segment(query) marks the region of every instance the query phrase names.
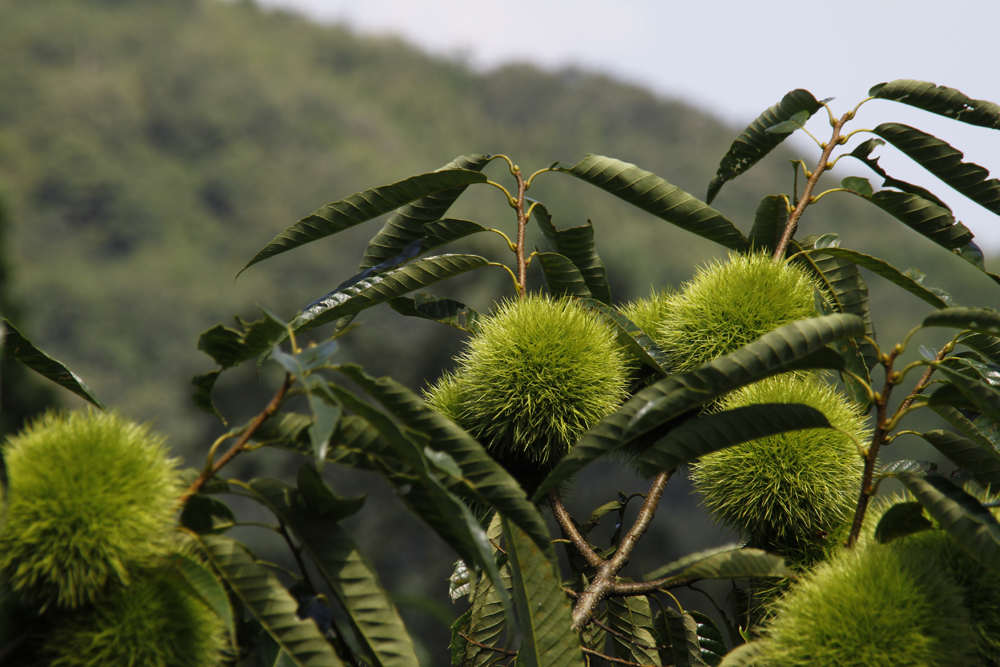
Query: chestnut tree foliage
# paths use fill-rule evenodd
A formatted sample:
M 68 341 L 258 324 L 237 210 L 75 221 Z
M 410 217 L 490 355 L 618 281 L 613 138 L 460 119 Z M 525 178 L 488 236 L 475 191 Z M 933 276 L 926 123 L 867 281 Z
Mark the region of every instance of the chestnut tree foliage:
M 208 448 L 204 468 L 187 471 L 176 527 L 197 543 L 186 577 L 228 628 L 230 665 L 416 667 L 418 654 L 390 594 L 340 521 L 365 510 L 363 498 L 340 498 L 319 475 L 325 465 L 377 472 L 457 556 L 451 596 L 467 607 L 451 628 L 453 666 L 938 664 L 940 656 L 965 656 L 971 664 L 995 664 L 1000 608 L 1000 526 L 991 509 L 1000 474 L 1000 312 L 957 304 L 947 293 L 925 284 L 923 274 L 841 246 L 835 230 L 808 230 L 807 209 L 826 197 L 861 197 L 914 232 L 907 242 L 938 244 L 1000 282 L 987 268 L 971 233 L 938 195 L 888 175 L 871 153 L 887 142 L 962 195 L 1000 216 L 1000 182 L 946 143 L 914 127 L 887 121 L 872 129 L 852 127 L 857 108 L 873 98 L 892 101 L 968 124 L 1000 131 L 1000 107 L 929 82 L 898 80 L 872 87 L 870 96 L 842 115 L 804 89 L 792 91 L 746 126 L 723 157 L 703 201 L 636 165 L 598 154 L 524 173 L 507 155 L 463 155 L 437 170 L 359 192 L 325 205 L 273 237 L 240 272 L 281 254 L 388 214 L 351 276 L 286 322 L 263 307 L 261 320 L 204 331 L 197 344 L 218 367 L 193 379 L 198 406 L 222 418 L 211 399 L 219 375 L 242 364 L 278 364 L 285 373 L 270 402 L 248 423 L 233 427 Z M 570 177 L 728 250 L 732 275 L 710 266 L 686 288 L 708 290 L 702 300 L 654 291 L 649 299 L 622 305 L 613 299 L 592 224 L 561 229 L 544 203 L 528 196 L 536 181 Z M 338 337 L 358 335 L 352 318 L 383 303 L 399 313 L 469 332 L 469 348 L 457 351 L 459 368 L 421 396 L 388 377 L 376 378 L 338 356 Z M 643 575 L 626 569 L 630 555 L 656 514 L 668 480 L 688 467 L 716 518 L 744 534 L 745 542 L 690 555 Z M 764 195 L 752 221 L 730 221 L 710 205 L 723 186 L 748 170 L 817 113 L 830 121 L 818 162 L 798 160 L 784 193 Z M 652 480 L 634 524 L 616 532 L 610 548 L 598 547 L 587 537 L 603 517 L 623 513 L 624 500 L 614 498 L 587 517 L 571 517 L 561 500 L 563 485 L 591 463 L 611 457 Z M 879 345 L 861 267 L 936 308 L 912 330 L 935 327 L 941 343 L 908 366 L 896 363 L 910 340 Z M 274 539 L 288 545 L 299 567 L 292 586 L 226 532 L 239 521 L 226 502 L 227 493 L 254 500 L 274 516 Z M 425 291 L 436 283 L 476 271 L 507 271 L 514 285 L 489 314 Z M 84 382 L 5 322 L 4 353 L 104 409 Z M 261 447 L 278 448 L 303 459 L 296 480 L 226 478 L 226 464 Z M 513 213 L 512 233 L 448 216 L 449 209 L 469 187 L 492 188 Z M 709 579 L 734 580 L 732 608 L 682 609 L 669 591 Z M 925 440 L 955 466 L 949 471 L 918 460 L 879 465 L 879 449 L 904 434 Z M 783 474 L 807 485 L 801 498 L 751 482 L 788 461 L 769 459 L 778 442 L 792 452 L 816 447 Z M 496 256 L 447 253 L 446 245 L 483 232 L 496 235 Z M 841 158 L 854 159 L 883 181 L 880 189 L 860 176 L 830 184 L 828 173 Z M 3 655 L 15 655 L 36 623 L 28 616 L 0 631 Z M 908 431 L 907 414 L 929 408 L 951 424 L 950 430 Z M 897 478 L 909 493 L 893 502 L 873 501 L 884 479 Z M 881 622 L 897 643 L 866 638 L 867 627 Z M 754 308 L 763 315 L 737 335 L 733 321 Z M 524 237 L 536 225 L 549 247 L 530 249 Z M 925 598 L 949 618 L 914 612 Z M 871 137 L 849 152 L 842 148 L 855 132 Z M 530 264 L 540 266 L 545 285 L 528 283 Z M 750 471 L 747 484 L 724 485 L 737 470 Z M 558 378 L 530 374 L 533 368 L 558 368 Z M 867 607 L 879 611 L 869 622 L 856 618 Z M 331 607 L 339 607 L 347 623 L 334 622 Z M 587 330 L 585 346 L 571 336 Z M 550 513 L 561 534 L 549 532 Z

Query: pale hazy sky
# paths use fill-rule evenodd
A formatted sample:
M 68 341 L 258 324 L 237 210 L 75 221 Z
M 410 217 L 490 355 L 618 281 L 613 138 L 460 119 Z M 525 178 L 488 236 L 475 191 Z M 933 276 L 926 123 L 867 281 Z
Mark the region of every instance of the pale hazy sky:
M 832 107 L 840 115 L 866 96 L 872 84 L 899 78 L 921 79 L 953 87 L 974 98 L 1000 102 L 1000 0 L 840 0 L 835 2 L 716 0 L 678 2 L 647 0 L 507 0 L 503 3 L 457 0 L 258 0 L 262 5 L 294 8 L 320 21 L 344 23 L 363 33 L 393 33 L 432 53 L 461 57 L 477 68 L 488 69 L 511 61 L 527 61 L 548 69 L 573 65 L 610 74 L 653 90 L 661 96 L 680 98 L 740 128 L 794 87 L 808 89 L 818 98 L 835 97 Z M 871 127 L 890 120 L 913 125 L 945 140 L 964 152 L 967 158 L 1000 175 L 1000 131 L 968 126 L 888 102 L 877 101 L 866 104 L 852 128 Z M 943 197 L 984 246 L 1000 251 L 1000 218 L 972 204 L 885 146 L 881 163 L 895 177 L 925 186 Z M 830 129 L 819 113 L 807 127 L 822 138 Z M 820 152 L 801 141 L 796 143 L 815 162 Z M 862 166 L 850 168 L 865 176 Z

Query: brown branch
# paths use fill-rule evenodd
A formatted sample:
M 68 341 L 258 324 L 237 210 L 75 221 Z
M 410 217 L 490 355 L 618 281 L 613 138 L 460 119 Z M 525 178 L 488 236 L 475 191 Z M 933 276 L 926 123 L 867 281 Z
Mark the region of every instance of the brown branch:
M 515 203 L 515 207 L 518 223 L 518 227 L 516 247 L 516 259 L 518 267 L 518 281 L 520 288 L 520 298 L 526 297 L 526 275 L 527 265 L 525 259 L 525 235 L 527 220 L 525 216 L 524 205 L 524 199 L 526 188 L 526 184 L 519 169 L 517 169 L 513 172 L 517 182 L 517 195 Z
M 178 502 L 178 508 L 183 507 L 190 498 L 201 490 L 205 484 L 236 456 L 240 453 L 260 426 L 278 410 L 287 392 L 294 380 L 290 374 L 286 374 L 285 378 L 281 386 L 266 407 L 250 423 L 235 444 L 220 458 L 212 465 L 211 469 L 206 469 L 189 487 L 180 498 Z
M 573 613 L 572 629 L 577 632 L 591 619 L 595 610 L 600 603 L 613 589 L 616 575 L 626 563 L 637 542 L 645 532 L 654 515 L 666 484 L 673 472 L 672 470 L 659 473 L 654 480 L 634 524 L 622 540 L 614 556 L 599 567 L 596 575 L 588 588 L 579 598 Z
M 590 566 L 597 568 L 601 567 L 606 561 L 597 554 L 577 529 L 562 502 L 558 489 L 555 488 L 548 492 L 547 497 L 555 518 L 561 529 L 563 534 L 573 545 Z
M 645 595 L 662 590 L 671 590 L 688 586 L 701 580 L 700 578 L 688 578 L 680 580 L 674 580 L 671 578 L 663 578 L 644 582 L 617 582 L 613 584 L 608 597 L 627 597 Z
M 595 656 L 607 661 L 619 664 L 627 665 L 633 667 L 656 667 L 656 666 L 637 663 L 614 657 L 606 655 L 597 651 L 581 646 L 581 650 L 585 653 Z
M 499 653 L 510 656 L 518 655 L 516 651 L 511 651 L 506 649 L 498 648 L 486 645 L 472 639 L 463 633 L 459 632 L 459 636 L 471 644 L 481 649 Z
M 925 371 L 916 385 L 909 395 L 900 405 L 896 411 L 896 415 L 910 407 L 917 395 L 921 393 L 929 384 L 930 378 L 936 368 L 936 365 L 930 365 Z M 935 364 L 941 362 L 953 348 L 950 344 L 943 348 L 936 356 L 934 360 Z
M 786 227 L 773 255 L 773 259 L 777 262 L 784 257 L 787 246 L 797 227 L 799 220 L 807 206 L 811 203 L 813 190 L 822 173 L 828 168 L 829 159 L 833 149 L 839 142 L 841 130 L 844 124 L 853 117 L 853 112 L 848 112 L 834 124 L 833 131 L 830 139 L 824 148 L 819 163 L 807 182 L 803 194 L 794 210 L 789 217 Z

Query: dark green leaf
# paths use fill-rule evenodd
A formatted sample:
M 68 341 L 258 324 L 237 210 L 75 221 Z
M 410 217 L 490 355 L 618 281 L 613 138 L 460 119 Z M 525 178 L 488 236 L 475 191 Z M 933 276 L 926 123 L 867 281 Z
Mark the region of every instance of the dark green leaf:
M 359 270 L 367 269 L 399 254 L 404 248 L 417 239 L 425 239 L 432 234 L 428 228 L 428 224 L 440 220 L 464 191 L 468 185 L 460 185 L 433 193 L 410 202 L 397 209 L 389 218 L 375 237 L 371 240 L 362 260 Z M 446 171 L 458 169 L 479 173 L 489 162 L 489 156 L 473 154 L 458 157 L 439 170 Z M 431 248 L 423 248 L 423 253 Z
M 855 147 L 848 155 L 857 159 L 865 164 L 883 179 L 883 187 L 891 187 L 927 200 L 946 210 L 951 211 L 950 207 L 939 198 L 928 190 L 907 182 L 894 179 L 879 165 L 879 158 L 871 158 L 871 153 L 877 148 L 884 145 L 886 141 L 876 138 L 871 138 Z M 849 188 L 857 194 L 867 197 L 871 196 L 872 192 L 863 192 L 864 188 Z
M 937 138 L 914 128 L 898 123 L 884 123 L 875 128 L 874 133 L 893 145 L 947 184 L 993 213 L 1000 215 L 1000 182 L 996 179 L 988 179 L 989 172 L 978 164 L 962 162 L 963 153 Z
M 180 517 L 180 525 L 198 534 L 222 534 L 235 524 L 236 519 L 231 509 L 223 501 L 204 495 L 199 494 L 190 497 L 185 504 Z
M 953 307 L 933 312 L 924 317 L 922 327 L 946 327 L 970 330 L 974 332 L 991 336 L 1000 335 L 1000 313 L 992 309 L 980 308 Z
M 929 461 L 905 460 L 899 460 L 885 465 L 880 468 L 878 475 L 884 477 L 888 477 L 895 476 L 903 472 L 907 472 L 924 473 L 936 471 L 938 467 L 936 463 Z
M 871 403 L 869 392 L 871 381 L 867 365 L 858 343 L 858 339 L 845 339 L 837 343 L 837 348 L 845 363 L 845 368 L 840 374 L 841 379 L 845 386 L 846 392 L 851 401 L 857 404 L 860 411 L 865 414 L 869 411 Z
M 808 111 L 804 110 L 796 113 L 788 120 L 780 122 L 765 129 L 765 133 L 790 133 L 803 128 L 804 124 L 809 118 L 811 114 Z
M 690 614 L 697 624 L 698 641 L 701 648 L 701 658 L 709 665 L 713 667 L 718 666 L 727 651 L 727 645 L 723 636 L 719 629 L 711 618 L 701 612 L 691 611 Z
M 577 177 L 610 193 L 655 216 L 690 232 L 708 239 L 733 250 L 742 251 L 748 247 L 745 237 L 732 223 L 711 207 L 652 173 L 625 162 L 601 156 L 590 155 L 570 169 L 560 168 L 559 170 Z
M 883 190 L 866 199 L 914 230 L 941 246 L 950 250 L 964 247 L 971 243 L 973 235 L 961 222 L 957 222 L 950 211 L 930 200 L 915 194 Z
M 553 223 L 547 209 L 538 202 L 532 205 L 532 217 L 538 224 L 555 252 L 569 259 L 580 272 L 588 288 L 595 299 L 607 305 L 612 303 L 605 265 L 596 252 L 593 226 L 590 220 L 584 225 L 559 231 Z
M 395 183 L 366 190 L 325 206 L 299 221 L 278 235 L 254 256 L 240 272 L 266 259 L 352 227 L 382 215 L 409 203 L 436 193 L 487 181 L 486 176 L 476 171 L 461 169 L 451 169 L 421 174 Z M 399 254 L 392 249 L 390 257 Z
M 476 333 L 478 329 L 479 312 L 462 303 L 451 299 L 435 297 L 425 293 L 418 293 L 412 297 L 399 297 L 388 300 L 389 306 L 403 315 L 433 320 L 469 332 Z
M 979 378 L 971 378 L 942 364 L 937 364 L 936 369 L 939 374 L 952 382 L 955 387 L 978 407 L 982 413 L 996 423 L 1000 423 L 1000 391 L 993 387 L 987 382 Z
M 5 318 L 1 318 L 3 323 L 0 329 L 3 335 L 2 350 L 7 357 L 19 362 L 46 378 L 52 381 L 102 410 L 107 411 L 106 407 L 87 385 L 79 377 L 63 364 L 37 348 L 25 337 Z
M 266 313 L 263 318 L 252 323 L 248 323 L 238 318 L 242 331 L 218 325 L 204 332 L 199 336 L 198 349 L 212 357 L 224 370 L 264 354 L 287 336 L 287 328 L 284 323 Z
M 451 627 L 451 640 L 449 646 L 449 651 L 451 658 L 451 667 L 465 667 L 466 663 L 466 654 L 469 643 L 463 636 L 467 637 L 470 636 L 470 623 L 472 612 L 471 608 L 455 620 Z
M 381 585 L 373 567 L 348 534 L 337 524 L 338 518 L 335 514 L 320 514 L 309 509 L 317 503 L 316 497 L 326 497 L 318 502 L 328 507 L 339 500 L 322 482 L 315 471 L 307 465 L 300 468 L 300 480 L 305 479 L 310 490 L 301 503 L 295 500 L 303 495 L 279 480 L 258 477 L 247 486 L 293 533 L 332 590 L 346 612 L 357 639 L 379 667 L 415 667 L 419 665 L 412 642 L 393 602 Z
M 662 578 L 669 573 L 672 580 L 699 579 L 729 579 L 755 577 L 795 578 L 795 573 L 788 568 L 781 557 L 758 549 L 730 547 L 710 550 L 690 555 L 647 574 L 644 578 L 648 581 Z
M 478 582 L 470 614 L 467 636 L 474 641 L 489 647 L 497 646 L 504 627 L 504 606 L 489 577 L 481 576 Z M 456 663 L 453 651 L 453 666 L 458 667 L 484 667 L 493 663 L 498 654 L 475 645 L 463 639 L 463 648 Z M 502 534 L 502 527 L 499 514 L 495 514 L 487 530 L 487 535 L 494 543 L 499 544 Z M 505 588 L 509 592 L 512 587 L 509 563 L 501 565 L 500 572 Z
M 639 471 L 648 478 L 662 471 L 670 470 L 710 453 L 735 445 L 784 432 L 812 428 L 832 428 L 825 416 L 816 409 L 800 404 L 761 404 L 712 413 L 686 421 L 643 452 L 639 460 Z
M 325 484 L 316 467 L 307 462 L 299 467 L 297 479 L 297 497 L 306 508 L 310 514 L 325 521 L 336 523 L 356 514 L 363 507 L 366 495 L 348 498 L 339 497 Z
M 540 262 L 548 291 L 554 297 L 570 296 L 591 298 L 591 292 L 578 268 L 565 256 L 555 253 L 537 253 L 535 258 Z
M 822 106 L 808 90 L 796 89 L 786 94 L 779 103 L 767 109 L 750 124 L 735 140 L 721 162 L 716 175 L 709 185 L 706 201 L 710 204 L 726 182 L 730 181 L 749 169 L 781 143 L 789 135 L 784 133 L 767 132 L 767 128 L 771 128 L 796 116 L 804 122 Z M 799 115 L 804 111 L 806 116 Z
M 787 203 L 784 197 L 774 195 L 770 195 L 763 198 L 756 211 L 753 225 L 748 240 L 750 246 L 757 249 L 763 249 L 769 252 L 773 252 L 777 245 L 788 223 L 789 215 Z
M 221 373 L 221 368 L 201 375 L 194 376 L 190 383 L 196 387 L 196 391 L 192 399 L 198 408 L 220 419 L 225 424 L 229 423 L 218 410 L 214 403 L 212 396 L 212 391 L 218 378 Z
M 341 667 L 342 663 L 312 620 L 300 620 L 297 616 L 298 603 L 271 572 L 255 561 L 241 544 L 226 537 L 210 535 L 204 535 L 197 538 L 213 566 L 228 584 L 234 593 L 279 645 L 299 667 Z
M 486 265 L 488 260 L 474 255 L 442 255 L 425 258 L 360 282 L 339 292 L 331 292 L 307 307 L 292 323 L 296 332 L 303 332 L 358 312 L 393 298 Z
M 547 558 L 546 553 L 524 532 L 503 518 L 503 529 L 513 581 L 513 593 L 523 638 L 517 656 L 529 667 L 560 667 L 566 665 L 585 665 L 577 634 L 571 628 L 571 610 L 566 596 L 562 589 L 557 563 Z
M 653 626 L 653 619 L 648 596 L 631 596 L 627 597 L 611 597 L 607 599 L 607 625 L 616 633 L 608 633 L 608 640 L 611 645 L 610 653 L 620 659 L 644 665 L 661 665 L 660 656 L 657 650 L 657 639 Z
M 970 333 L 961 335 L 958 342 L 971 348 L 981 353 L 991 361 L 996 364 L 1000 364 L 1000 338 L 976 333 Z
M 668 632 L 670 636 L 672 663 L 675 667 L 709 667 L 703 659 L 698 634 L 698 623 L 689 613 L 681 613 L 670 607 L 665 607 L 663 611 Z
M 735 352 L 707 363 L 693 371 L 666 378 L 639 393 L 620 408 L 597 424 L 579 440 L 541 484 L 534 497 L 538 501 L 551 488 L 572 476 L 588 464 L 658 426 L 677 418 L 734 389 L 779 373 L 806 368 L 843 368 L 843 360 L 828 344 L 844 338 L 861 335 L 865 327 L 861 319 L 851 315 L 840 314 L 795 322 L 775 330 Z
M 969 124 L 1000 130 L 1000 106 L 991 102 L 969 98 L 958 90 L 918 80 L 901 79 L 877 85 L 869 91 L 869 95 L 876 98 L 896 101 Z
M 857 177 L 845 177 L 841 183 L 841 187 L 845 188 L 865 197 L 870 197 L 875 193 L 868 179 Z
M 1000 573 L 1000 525 L 990 511 L 982 506 L 976 499 L 944 477 L 934 476 L 923 477 L 913 473 L 902 473 L 899 478 L 907 488 L 925 508 L 930 516 L 964 549 L 982 564 L 996 573 Z
M 971 471 L 974 480 L 985 488 L 990 489 L 1000 484 L 1000 448 L 983 434 L 972 422 L 961 415 L 958 411 L 951 408 L 938 408 L 934 410 L 940 414 L 946 410 L 954 421 L 965 422 L 968 438 L 943 430 L 934 430 L 922 433 L 921 437 L 933 446 L 954 464 L 959 467 Z M 991 435 L 996 436 L 995 432 Z
M 170 566 L 177 572 L 204 603 L 210 609 L 217 615 L 222 622 L 230 638 L 235 639 L 235 634 L 233 614 L 225 588 L 212 573 L 209 569 L 200 563 L 186 556 L 178 554 L 170 557 Z
M 637 326 L 616 309 L 593 299 L 581 299 L 580 304 L 597 312 L 611 325 L 615 328 L 618 342 L 630 352 L 637 360 L 651 368 L 659 374 L 664 376 L 669 374 L 665 369 L 668 363 L 667 356 L 654 341 Z
M 920 502 L 906 502 L 893 505 L 883 514 L 875 530 L 875 538 L 880 543 L 887 543 L 895 539 L 933 528 L 933 523 L 924 516 L 924 509 Z

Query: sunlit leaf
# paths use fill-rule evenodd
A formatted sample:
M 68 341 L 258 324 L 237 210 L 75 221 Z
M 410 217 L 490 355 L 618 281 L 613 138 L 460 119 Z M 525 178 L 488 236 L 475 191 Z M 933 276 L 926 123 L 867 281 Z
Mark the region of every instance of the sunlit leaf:
M 763 642 L 752 642 L 737 646 L 724 656 L 723 660 L 717 667 L 753 667 L 758 659 L 765 654 L 765 646 Z
M 728 579 L 758 577 L 795 578 L 795 573 L 787 567 L 782 557 L 758 549 L 748 548 L 723 548 L 694 554 L 652 571 L 645 576 L 647 581 L 662 578 L 668 574 L 672 580 L 699 579 Z
M 566 257 L 557 253 L 537 253 L 534 258 L 540 262 L 547 287 L 551 295 L 555 297 L 570 296 L 590 298 L 591 293 L 579 269 Z
M 461 330 L 474 333 L 478 331 L 478 322 L 481 316 L 477 311 L 463 303 L 451 299 L 435 297 L 425 293 L 418 293 L 412 297 L 396 297 L 388 301 L 389 306 L 403 315 L 431 320 L 443 323 Z
M 701 657 L 709 666 L 714 667 L 720 664 L 723 656 L 727 653 L 728 648 L 722 633 L 711 618 L 700 612 L 690 610 L 690 614 L 697 624 L 698 641 L 701 649 Z
M 37 373 L 66 389 L 95 406 L 106 411 L 106 407 L 81 378 L 63 364 L 37 348 L 5 318 L 1 318 L 3 323 L 0 329 L 3 335 L 2 350 L 5 356 L 21 363 Z
M 841 183 L 841 187 L 845 188 L 866 197 L 870 197 L 875 193 L 868 179 L 853 176 L 844 178 Z
M 666 378 L 637 394 L 618 410 L 601 421 L 579 440 L 541 484 L 534 497 L 537 501 L 551 488 L 569 478 L 591 462 L 613 451 L 658 426 L 677 418 L 734 389 L 779 373 L 806 368 L 843 368 L 843 359 L 827 345 L 843 338 L 862 335 L 864 328 L 862 320 L 854 316 L 840 314 L 795 322 L 775 330 L 735 352 L 707 363 L 693 371 Z
M 922 327 L 946 327 L 964 329 L 991 336 L 1000 336 L 1000 312 L 986 308 L 953 307 L 933 312 L 924 317 Z
M 875 538 L 880 543 L 887 543 L 895 539 L 933 528 L 933 523 L 924 516 L 924 509 L 920 502 L 906 502 L 894 504 L 881 517 L 875 531 Z
M 881 467 L 878 472 L 879 476 L 886 477 L 895 476 L 903 472 L 925 473 L 929 472 L 933 472 L 937 470 L 937 464 L 931 461 L 903 460 L 899 460 L 887 464 Z
M 971 333 L 960 336 L 958 342 L 971 348 L 982 354 L 995 364 L 1000 364 L 1000 338 L 976 333 Z
M 268 351 L 288 334 L 284 323 L 266 313 L 262 319 L 249 323 L 238 318 L 242 331 L 217 325 L 199 335 L 198 349 L 212 357 L 214 361 L 224 369 L 228 369 L 246 361 L 253 359 Z
M 569 259 L 579 271 L 593 298 L 609 306 L 612 302 L 605 265 L 596 252 L 593 224 L 589 219 L 585 225 L 559 230 L 555 226 L 547 210 L 543 205 L 537 203 L 532 205 L 532 217 L 540 227 L 555 252 Z
M 612 645 L 609 653 L 620 659 L 644 665 L 661 665 L 660 656 L 657 650 L 657 639 L 653 626 L 653 619 L 648 596 L 630 596 L 628 597 L 609 597 L 606 602 L 608 614 L 606 625 L 616 632 L 609 633 L 607 641 Z
M 940 115 L 969 124 L 1000 130 L 1000 106 L 991 102 L 969 98 L 958 90 L 929 82 L 905 79 L 875 85 L 868 93 L 872 97 L 900 102 Z
M 740 251 L 748 247 L 746 239 L 735 225 L 711 207 L 652 173 L 641 169 L 634 165 L 611 158 L 594 155 L 589 155 L 573 167 L 557 169 L 590 183 L 657 217 L 728 248 Z
M 615 308 L 604 304 L 594 299 L 581 299 L 580 304 L 597 312 L 615 329 L 618 342 L 630 352 L 635 358 L 661 375 L 669 375 L 666 370 L 668 362 L 666 355 L 655 342 L 636 325 Z
M 798 117 L 803 123 L 821 108 L 821 104 L 807 90 L 797 89 L 786 94 L 779 103 L 767 109 L 748 126 L 742 132 L 733 143 L 720 163 L 716 176 L 709 185 L 706 201 L 710 204 L 726 182 L 730 181 L 749 169 L 776 147 L 789 135 L 781 132 L 767 132 L 767 128 L 773 128 L 783 122 Z M 789 131 L 796 129 L 794 125 Z

